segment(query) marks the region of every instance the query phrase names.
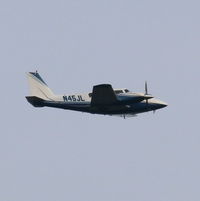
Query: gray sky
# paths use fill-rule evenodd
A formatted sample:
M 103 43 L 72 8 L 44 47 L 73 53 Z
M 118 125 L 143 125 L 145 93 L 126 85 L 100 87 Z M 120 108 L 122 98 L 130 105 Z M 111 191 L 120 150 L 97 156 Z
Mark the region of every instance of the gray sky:
M 200 171 L 199 154 L 200 150 L 199 123 L 199 109 L 198 102 L 200 98 L 199 86 L 200 62 L 200 22 L 199 1 L 170 0 L 166 1 L 128 0 L 109 0 L 93 1 L 89 0 L 23 1 L 2 1 L 0 3 L 0 71 L 1 75 L 0 84 L 1 94 L 0 161 L 0 201 L 9 201 L 112 201 L 199 201 Z M 26 102 L 25 97 L 29 93 L 25 72 L 32 71 L 37 69 L 55 93 L 60 93 L 90 92 L 94 84 L 111 83 L 115 88 L 125 87 L 137 92 L 144 92 L 144 81 L 148 80 L 150 93 L 168 103 L 169 107 L 159 111 L 155 115 L 148 113 L 125 120 L 115 117 L 93 115 L 48 108 L 36 109 Z

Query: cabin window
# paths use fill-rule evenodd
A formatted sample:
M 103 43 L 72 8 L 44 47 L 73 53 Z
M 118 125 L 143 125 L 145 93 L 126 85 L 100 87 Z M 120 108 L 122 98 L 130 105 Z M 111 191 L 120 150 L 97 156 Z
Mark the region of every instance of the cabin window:
M 124 90 L 126 94 L 127 93 L 130 91 L 127 89 Z
M 123 90 L 115 90 L 115 93 L 118 94 L 123 93 Z

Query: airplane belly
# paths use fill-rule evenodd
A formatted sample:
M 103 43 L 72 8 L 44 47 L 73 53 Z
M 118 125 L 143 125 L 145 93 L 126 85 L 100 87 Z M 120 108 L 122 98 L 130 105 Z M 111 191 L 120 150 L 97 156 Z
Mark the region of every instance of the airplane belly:
M 123 106 L 117 105 L 119 106 L 106 106 L 102 107 L 104 106 L 98 107 L 91 107 L 90 110 L 91 113 L 108 114 L 116 114 L 127 113 L 130 109 L 131 108 L 127 106 Z

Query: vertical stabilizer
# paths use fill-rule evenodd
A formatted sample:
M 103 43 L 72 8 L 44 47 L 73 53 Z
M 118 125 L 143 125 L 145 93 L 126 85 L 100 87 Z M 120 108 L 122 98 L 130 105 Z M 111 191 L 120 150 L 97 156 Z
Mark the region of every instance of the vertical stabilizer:
M 40 98 L 44 100 L 53 100 L 55 96 L 51 89 L 50 89 L 41 77 L 37 71 L 35 72 L 31 72 L 27 73 L 28 81 L 29 81 L 30 89 L 31 96 L 34 96 Z

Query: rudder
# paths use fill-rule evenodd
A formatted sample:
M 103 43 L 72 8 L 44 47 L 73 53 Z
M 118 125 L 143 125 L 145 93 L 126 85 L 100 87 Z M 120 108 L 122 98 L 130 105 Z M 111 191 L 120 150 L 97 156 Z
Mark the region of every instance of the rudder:
M 35 72 L 31 72 L 27 73 L 27 75 L 29 83 L 31 96 L 37 97 L 44 100 L 53 100 L 55 96 L 51 89 L 50 89 L 41 77 L 37 71 Z

